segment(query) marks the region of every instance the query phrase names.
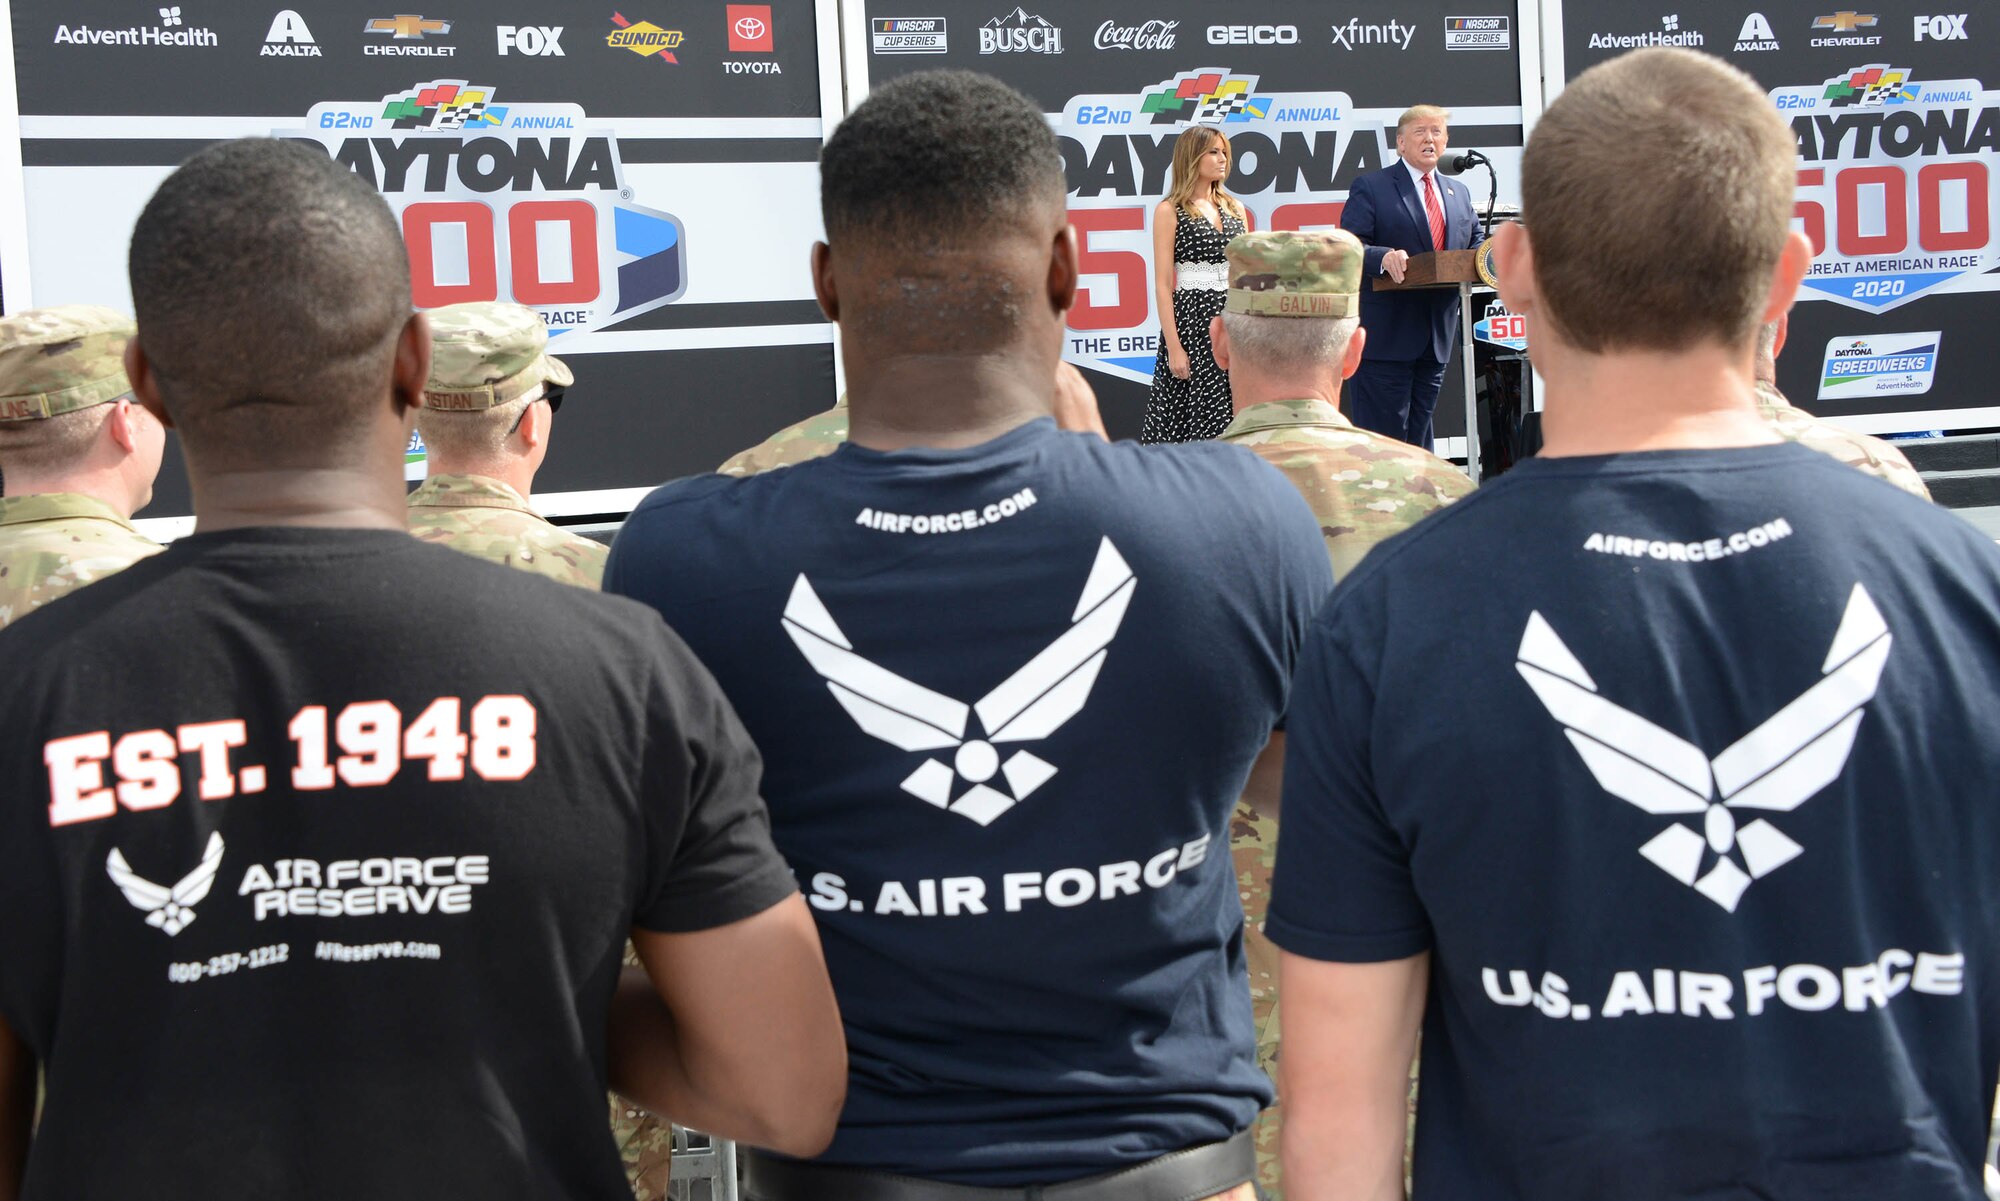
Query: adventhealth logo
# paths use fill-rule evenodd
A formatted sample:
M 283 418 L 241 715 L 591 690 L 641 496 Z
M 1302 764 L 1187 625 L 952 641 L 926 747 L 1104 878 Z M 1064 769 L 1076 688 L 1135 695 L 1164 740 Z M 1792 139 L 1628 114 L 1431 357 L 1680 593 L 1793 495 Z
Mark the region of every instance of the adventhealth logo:
M 59 24 L 52 40 L 54 44 L 142 46 L 159 47 L 213 47 L 219 44 L 218 36 L 211 28 L 187 28 L 181 5 L 157 8 L 160 23 L 156 26 L 132 26 L 121 29 L 94 28 L 86 24 L 71 26 Z
M 954 751 L 951 766 L 927 757 L 900 785 L 906 793 L 985 827 L 1054 777 L 1059 769 L 1024 749 L 1002 760 L 995 744 L 1037 741 L 1053 735 L 1085 706 L 1135 589 L 1136 577 L 1107 537 L 1100 546 L 1068 628 L 1006 680 L 970 706 L 894 674 L 856 652 L 804 575 L 799 575 L 783 615 L 783 628 L 862 732 L 905 751 Z M 977 715 L 979 736 L 967 737 L 971 718 Z M 987 783 L 1002 775 L 1007 792 Z
M 1530 614 L 1517 655 L 1517 670 L 1563 730 L 1598 784 L 1612 795 L 1656 816 L 1701 815 L 1701 831 L 1677 820 L 1639 848 L 1642 857 L 1732 913 L 1749 885 L 1799 856 L 1804 848 L 1761 817 L 1739 827 L 1739 811 L 1790 813 L 1839 777 L 1852 749 L 1865 704 L 1874 697 L 1893 639 L 1866 590 L 1856 583 L 1824 663 L 1821 680 L 1713 759 L 1693 744 L 1602 697 L 1594 681 L 1538 611 Z

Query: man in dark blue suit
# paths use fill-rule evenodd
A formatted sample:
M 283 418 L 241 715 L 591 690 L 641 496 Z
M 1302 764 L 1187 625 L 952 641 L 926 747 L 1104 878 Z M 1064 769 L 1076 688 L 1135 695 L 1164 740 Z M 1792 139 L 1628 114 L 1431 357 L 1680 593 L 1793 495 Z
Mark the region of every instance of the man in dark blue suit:
M 1410 256 L 1437 250 L 1476 248 L 1480 227 L 1466 185 L 1438 174 L 1437 165 L 1448 143 L 1448 111 L 1433 105 L 1417 105 L 1400 117 L 1396 144 L 1401 161 L 1355 180 L 1339 223 L 1366 246 L 1364 276 L 1402 281 Z M 1432 416 L 1458 331 L 1461 301 L 1455 288 L 1386 292 L 1362 289 L 1360 319 L 1368 335 L 1361 366 L 1352 379 L 1352 419 L 1356 425 L 1431 450 Z

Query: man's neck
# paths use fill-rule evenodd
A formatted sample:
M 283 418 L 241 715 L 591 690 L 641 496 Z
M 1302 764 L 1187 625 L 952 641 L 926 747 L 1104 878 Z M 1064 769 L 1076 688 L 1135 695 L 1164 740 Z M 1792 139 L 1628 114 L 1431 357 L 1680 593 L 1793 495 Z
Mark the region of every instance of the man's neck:
M 1550 346 L 1541 357 L 1547 386 L 1544 409 L 1544 456 L 1557 457 L 1671 449 L 1714 449 L 1772 444 L 1783 440 L 1758 413 L 1750 364 L 1733 351 L 1714 344 L 1672 351 L 1638 351 L 1596 355 Z
M 871 364 L 861 355 L 848 359 L 849 441 L 870 449 L 890 451 L 914 448 L 959 449 L 979 445 L 1037 418 L 1051 416 L 1054 367 L 1052 359 L 1042 371 L 1040 358 L 1005 354 L 977 356 L 913 355 L 888 358 Z
M 5 496 L 10 497 L 36 495 L 69 494 L 87 496 L 104 504 L 122 518 L 129 520 L 135 508 L 129 486 L 116 473 L 98 472 L 47 475 L 14 470 L 5 474 Z
M 458 462 L 433 456 L 429 464 L 431 476 L 446 475 L 475 476 L 497 481 L 506 485 L 527 502 L 530 498 L 535 470 L 522 459 L 503 463 L 489 462 Z
M 1338 407 L 1339 382 L 1319 378 L 1307 378 L 1295 376 L 1269 376 L 1258 373 L 1238 362 L 1231 365 L 1231 395 L 1235 411 L 1239 413 L 1255 405 L 1275 401 L 1320 400 Z
M 372 466 L 365 468 L 334 467 L 190 472 L 198 533 L 255 526 L 283 526 L 307 528 L 352 528 L 407 529 L 406 491 L 399 476 Z

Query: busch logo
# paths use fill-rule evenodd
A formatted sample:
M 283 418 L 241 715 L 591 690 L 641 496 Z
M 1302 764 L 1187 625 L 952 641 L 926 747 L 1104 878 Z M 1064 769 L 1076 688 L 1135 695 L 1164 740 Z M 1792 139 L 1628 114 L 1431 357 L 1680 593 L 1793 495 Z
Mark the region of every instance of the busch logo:
M 435 80 L 373 102 L 322 102 L 310 111 L 307 132 L 278 131 L 277 136 L 313 141 L 376 188 L 399 214 L 411 260 L 413 299 L 424 309 L 462 301 L 513 300 L 537 309 L 555 332 L 593 329 L 671 302 L 686 289 L 684 232 L 677 217 L 635 203 L 624 182 L 615 139 L 608 132 L 588 130 L 582 108 L 573 104 L 495 104 L 495 88 L 462 80 Z
M 979 30 L 981 54 L 1025 52 L 1048 54 L 1063 53 L 1062 31 L 1040 16 L 1029 14 L 1019 7 L 1004 17 L 994 18 Z

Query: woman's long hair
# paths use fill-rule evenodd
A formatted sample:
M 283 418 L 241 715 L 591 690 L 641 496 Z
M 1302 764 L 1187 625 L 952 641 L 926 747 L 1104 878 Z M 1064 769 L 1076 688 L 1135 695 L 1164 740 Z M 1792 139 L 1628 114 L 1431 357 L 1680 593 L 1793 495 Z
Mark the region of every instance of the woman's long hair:
M 1201 158 L 1216 142 L 1220 142 L 1226 155 L 1233 157 L 1227 138 L 1218 130 L 1210 126 L 1192 125 L 1182 131 L 1175 143 L 1172 161 L 1172 183 L 1166 199 L 1173 208 L 1188 215 L 1192 219 L 1204 219 L 1191 206 L 1198 180 L 1197 166 Z M 1243 206 L 1218 183 L 1213 190 L 1213 198 L 1219 209 L 1248 224 Z

